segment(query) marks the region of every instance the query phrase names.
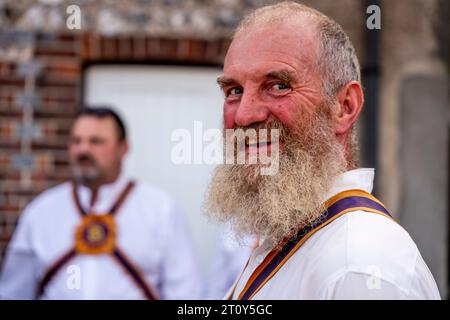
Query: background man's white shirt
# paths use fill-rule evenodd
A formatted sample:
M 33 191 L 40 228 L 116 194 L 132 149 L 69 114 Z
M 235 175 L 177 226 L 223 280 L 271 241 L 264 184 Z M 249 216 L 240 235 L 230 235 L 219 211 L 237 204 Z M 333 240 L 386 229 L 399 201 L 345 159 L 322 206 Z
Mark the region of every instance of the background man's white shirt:
M 132 262 L 141 270 L 146 281 L 159 295 L 161 299 L 196 299 L 201 292 L 201 283 L 194 250 L 181 214 L 177 210 L 171 198 L 163 192 L 149 185 L 137 183 L 115 216 L 117 228 L 117 244 Z M 0 298 L 29 299 L 34 298 L 38 282 L 51 265 L 74 245 L 74 232 L 81 220 L 73 201 L 70 183 L 65 183 L 46 191 L 29 204 L 22 214 L 17 228 L 9 245 L 0 280 Z M 77 255 L 59 270 L 55 277 L 50 281 L 42 298 L 47 299 L 144 299 L 142 292 L 129 275 L 110 255 Z M 97 214 L 106 214 L 129 181 L 121 176 L 115 183 L 101 186 L 93 210 Z M 80 185 L 78 192 L 82 206 L 88 210 L 92 192 L 87 188 Z M 73 278 L 79 275 L 79 282 Z
M 221 231 L 220 237 L 214 257 L 212 267 L 209 273 L 206 281 L 204 299 L 222 299 L 229 289 L 235 282 L 237 276 L 241 273 L 243 268 L 254 248 L 257 240 L 251 237 L 245 238 L 237 238 L 230 225 L 227 224 Z
M 344 215 L 317 232 L 302 245 L 299 249 L 263 287 L 252 299 L 260 299 L 441 299 L 433 277 L 410 236 L 400 225 L 386 217 L 368 212 L 354 211 Z M 374 170 L 366 168 L 348 171 L 337 177 L 325 200 L 343 191 L 353 189 L 361 189 L 371 193 L 373 186 Z M 252 253 L 247 267 L 239 280 L 233 295 L 233 300 L 238 297 L 253 272 L 271 250 L 265 242 Z

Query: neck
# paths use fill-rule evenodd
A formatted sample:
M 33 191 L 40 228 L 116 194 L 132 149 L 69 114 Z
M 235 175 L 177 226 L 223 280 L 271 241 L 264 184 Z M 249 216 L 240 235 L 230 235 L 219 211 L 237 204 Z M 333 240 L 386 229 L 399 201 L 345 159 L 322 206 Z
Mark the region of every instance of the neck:
M 345 154 L 345 158 L 347 163 L 347 170 L 351 170 L 356 169 L 359 167 L 358 158 L 358 151 L 360 150 L 354 149 L 358 146 L 356 144 L 356 147 L 352 141 L 351 142 L 352 136 L 348 134 L 344 134 L 346 135 L 342 135 L 338 136 L 338 140 L 341 145 L 343 146 Z

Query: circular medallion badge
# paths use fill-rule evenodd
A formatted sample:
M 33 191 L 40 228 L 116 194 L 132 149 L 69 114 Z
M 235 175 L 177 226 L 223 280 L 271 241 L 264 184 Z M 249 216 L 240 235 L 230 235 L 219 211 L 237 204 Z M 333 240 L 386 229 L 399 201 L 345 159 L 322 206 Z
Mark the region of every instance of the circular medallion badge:
M 110 253 L 115 249 L 116 227 L 112 215 L 105 214 L 107 215 L 88 215 L 84 216 L 81 223 L 77 228 L 75 234 L 76 245 L 75 245 L 77 252 L 87 254 L 99 254 Z

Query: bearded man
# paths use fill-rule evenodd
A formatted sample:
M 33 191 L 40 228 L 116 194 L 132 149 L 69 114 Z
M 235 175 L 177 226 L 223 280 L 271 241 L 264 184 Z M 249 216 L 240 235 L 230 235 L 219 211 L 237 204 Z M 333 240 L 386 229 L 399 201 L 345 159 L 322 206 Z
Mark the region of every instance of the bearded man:
M 177 299 L 198 298 L 201 292 L 200 275 L 192 242 L 180 211 L 171 196 L 154 186 L 128 178 L 122 170 L 122 165 L 129 148 L 126 128 L 123 121 L 114 110 L 106 107 L 84 107 L 77 115 L 70 132 L 68 150 L 72 179 L 49 189 L 36 197 L 25 209 L 20 218 L 18 226 L 9 245 L 0 277 L 0 299 L 73 299 L 80 300 L 127 299 Z
M 247 139 L 242 150 L 247 158 L 265 153 L 273 156 L 278 149 L 279 169 L 275 175 L 261 174 L 262 163 L 248 164 L 224 164 L 217 168 L 211 182 L 206 204 L 207 214 L 222 221 L 231 221 L 238 235 L 250 234 L 259 238 L 260 242 L 228 296 L 234 299 L 441 299 L 436 284 L 417 247 L 406 231 L 392 219 L 382 203 L 371 195 L 375 169 L 358 167 L 356 142 L 354 128 L 364 102 L 358 59 L 353 46 L 345 32 L 336 22 L 314 9 L 290 1 L 258 9 L 244 19 L 236 31 L 224 62 L 224 74 L 217 80 L 225 95 L 224 107 L 224 130 L 278 130 L 280 139 L 264 141 L 265 135 L 258 134 L 259 144 Z

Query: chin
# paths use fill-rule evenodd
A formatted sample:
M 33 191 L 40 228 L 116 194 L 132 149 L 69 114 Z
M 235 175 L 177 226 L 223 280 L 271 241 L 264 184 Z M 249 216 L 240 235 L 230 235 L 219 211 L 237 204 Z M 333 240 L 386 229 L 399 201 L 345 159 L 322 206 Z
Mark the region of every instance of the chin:
M 96 170 L 84 170 L 75 167 L 72 171 L 72 176 L 74 180 L 82 184 L 91 184 L 99 181 L 100 179 L 100 175 L 98 171 Z

